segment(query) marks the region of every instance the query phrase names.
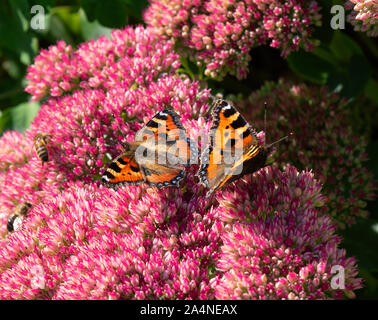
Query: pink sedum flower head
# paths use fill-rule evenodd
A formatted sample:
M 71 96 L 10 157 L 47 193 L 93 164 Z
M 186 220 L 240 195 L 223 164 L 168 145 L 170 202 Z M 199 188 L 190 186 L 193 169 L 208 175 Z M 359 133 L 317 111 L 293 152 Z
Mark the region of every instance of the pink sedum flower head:
M 221 274 L 213 280 L 216 299 L 316 299 L 337 298 L 361 286 L 361 279 L 356 279 L 357 271 L 354 258 L 346 258 L 344 250 L 338 248 L 341 239 L 334 234 L 335 228 L 329 216 L 319 214 L 327 199 L 320 193 L 321 185 L 315 180 L 311 172 L 298 172 L 294 167 L 288 166 L 282 171 L 269 167 L 263 168 L 254 175 L 239 181 L 222 193 L 218 193 L 217 199 L 219 203 L 219 220 L 225 224 L 217 267 Z M 347 273 L 344 291 L 337 290 L 336 286 L 332 287 L 332 274 L 331 270 L 334 265 L 343 266 Z
M 378 0 L 350 0 L 345 3 L 345 8 L 351 11 L 347 17 L 349 22 L 354 26 L 354 30 L 357 31 L 366 32 L 367 35 L 371 37 L 378 37 Z
M 22 134 L 17 131 L 6 131 L 0 138 L 0 172 L 3 172 L 21 165 L 25 164 L 31 157 L 33 151 L 31 147 L 32 143 Z
M 93 181 L 93 176 L 98 177 L 108 162 L 122 151 L 120 142 L 132 141 L 136 132 L 158 111 L 167 108 L 172 108 L 180 114 L 183 124 L 206 110 L 210 90 L 200 88 L 199 83 L 191 81 L 186 76 L 180 76 L 175 73 L 179 65 L 178 56 L 173 50 L 173 43 L 158 36 L 150 29 L 138 28 L 113 31 L 111 40 L 103 37 L 93 42 L 85 43 L 72 52 L 73 65 L 77 64 L 77 73 L 80 77 L 80 83 L 73 92 L 64 89 L 58 97 L 51 97 L 43 104 L 39 113 L 26 134 L 31 140 L 39 131 L 49 135 L 49 160 L 56 165 L 60 174 L 70 181 L 77 179 L 87 182 Z M 29 71 L 29 75 L 40 71 L 37 65 Z M 73 82 L 78 82 L 78 78 L 71 78 Z M 95 82 L 93 73 L 97 74 Z M 54 48 L 50 48 L 51 52 L 55 52 Z
M 178 56 L 173 50 L 173 42 L 169 40 L 162 41 L 162 37 L 157 37 L 151 29 L 127 27 L 123 30 L 113 30 L 110 40 L 104 36 L 82 44 L 75 50 L 61 41 L 56 45 L 41 51 L 40 55 L 36 57 L 33 65 L 29 66 L 27 75 L 28 83 L 26 91 L 31 94 L 33 100 L 41 100 L 44 96 L 59 97 L 66 93 L 70 93 L 77 89 L 100 89 L 107 90 L 117 85 L 123 84 L 127 87 L 136 87 L 147 84 L 156 79 L 163 73 L 174 72 L 179 66 Z
M 325 198 L 320 192 L 320 185 L 309 171 L 300 172 L 289 165 L 282 171 L 268 167 L 235 182 L 211 198 L 204 197 L 207 191 L 194 179 L 199 165 L 192 165 L 187 171 L 182 188 L 171 187 L 160 190 L 144 185 L 126 186 L 115 191 L 101 186 L 97 181 L 109 161 L 121 152 L 120 143 L 134 139 L 135 132 L 159 110 L 170 107 L 178 113 L 189 137 L 203 145 L 203 141 L 197 138 L 212 125 L 201 116 L 208 108 L 209 90 L 201 89 L 198 83 L 176 74 L 179 63 L 171 41 L 157 35 L 149 28 L 137 27 L 114 31 L 111 39 L 103 38 L 83 44 L 78 49 L 63 53 L 68 46 L 61 44 L 42 53 L 39 59 L 46 59 L 46 63 L 36 63 L 29 73 L 29 89 L 36 99 L 48 96 L 24 138 L 14 134 L 0 140 L 8 148 L 19 139 L 24 141 L 27 161 L 20 158 L 16 167 L 1 163 L 2 168 L 0 202 L 0 299 L 240 299 L 262 298 L 277 299 L 349 298 L 361 285 L 354 258 L 347 258 L 344 250 L 338 248 L 341 239 L 335 235 L 332 221 L 323 214 Z M 6 232 L 6 221 L 19 203 L 26 201 L 33 204 L 20 228 L 13 232 Z M 49 161 L 43 165 L 32 148 L 33 137 L 39 132 L 51 135 L 48 144 Z M 335 264 L 345 268 L 345 289 L 332 288 L 330 270 Z M 37 76 L 49 71 L 54 78 L 44 82 Z M 57 81 L 68 74 L 64 81 L 72 85 L 62 85 Z M 43 85 L 42 91 L 34 91 L 40 81 Z M 72 70 L 64 63 L 58 62 L 69 59 Z M 259 133 L 259 140 L 264 141 L 264 133 Z M 43 71 L 44 65 L 53 68 Z
M 309 299 L 340 298 L 361 287 L 361 280 L 356 277 L 357 272 L 354 258 L 345 258 L 345 251 L 337 247 L 341 239 L 334 234 L 334 227 L 329 217 L 318 213 L 325 200 L 320 193 L 320 186 L 309 172 L 300 172 L 289 166 L 283 171 L 267 167 L 218 192 L 212 201 L 204 197 L 205 191 L 194 182 L 194 170 L 190 170 L 185 188 L 150 189 L 143 185 L 124 187 L 116 191 L 94 185 L 71 184 L 61 193 L 35 206 L 21 228 L 0 241 L 0 298 L 5 299 L 252 299 Z M 345 268 L 345 289 L 331 289 L 332 265 L 339 265 Z
M 72 53 L 73 49 L 70 45 L 66 45 L 64 41 L 60 41 L 54 46 L 50 46 L 49 49 L 43 49 L 35 59 L 34 64 L 28 67 L 28 72 L 26 77 L 29 81 L 26 91 L 33 95 L 32 100 L 35 101 L 39 100 L 45 96 L 50 94 L 53 96 L 59 96 L 63 91 L 64 87 L 66 92 L 77 86 L 74 84 L 74 80 L 78 77 L 76 66 L 71 63 Z
M 97 181 L 105 169 L 108 162 L 122 151 L 120 143 L 133 140 L 135 133 L 158 111 L 169 107 L 179 112 L 183 125 L 207 109 L 209 90 L 200 88 L 199 84 L 175 73 L 179 65 L 178 56 L 173 50 L 173 43 L 158 36 L 149 29 L 129 27 L 123 30 L 114 30 L 111 40 L 105 37 L 83 44 L 76 50 L 70 49 L 70 56 L 56 52 L 67 47 L 60 43 L 41 53 L 27 75 L 33 79 L 44 79 L 48 81 L 50 77 L 43 77 L 47 63 L 39 63 L 41 58 L 56 62 L 70 58 L 70 63 L 60 63 L 61 67 L 76 66 L 76 71 L 71 73 L 53 64 L 49 66 L 51 74 L 70 76 L 66 80 L 77 84 L 69 89 L 63 89 L 59 95 L 46 94 L 48 97 L 24 137 L 17 133 L 9 133 L 0 139 L 2 146 L 0 167 L 6 171 L 0 171 L 1 194 L 0 199 L 1 220 L 0 231 L 1 236 L 7 235 L 6 222 L 20 202 L 29 201 L 33 206 L 63 190 L 73 181 L 88 183 Z M 39 132 L 49 135 L 47 146 L 49 161 L 43 165 L 33 148 L 33 139 Z M 98 79 L 102 79 L 99 85 L 93 86 L 93 73 L 98 74 Z M 42 98 L 35 91 L 35 98 Z M 29 80 L 29 85 L 33 87 L 33 80 Z M 50 87 L 53 82 L 46 82 Z
M 174 39 L 176 43 L 191 60 L 197 64 L 207 77 L 221 79 L 228 73 L 234 75 L 239 79 L 245 78 L 248 71 L 248 66 L 251 59 L 250 50 L 255 47 L 266 44 L 280 50 L 283 57 L 302 46 L 307 50 L 312 49 L 316 42 L 310 38 L 314 26 L 321 24 L 320 9 L 316 1 L 299 1 L 295 0 L 287 1 L 249 1 L 244 0 L 218 1 L 213 0 L 199 1 L 181 1 L 153 0 L 144 15 L 145 22 L 154 28 L 161 35 Z
M 323 192 L 329 199 L 327 203 L 327 213 L 342 227 L 353 225 L 357 217 L 366 217 L 368 213 L 365 209 L 366 201 L 375 199 L 377 187 L 372 175 L 363 164 L 367 161 L 366 148 L 366 141 L 364 137 L 353 133 L 352 127 L 348 122 L 348 110 L 344 107 L 346 102 L 336 94 L 330 94 L 327 88 L 293 84 L 281 79 L 277 84 L 267 83 L 259 90 L 246 99 L 241 105 L 251 123 L 260 128 L 264 128 L 264 103 L 267 102 L 267 131 L 268 143 L 293 132 L 293 136 L 280 144 L 273 155 L 275 165 L 285 166 L 288 162 L 294 164 L 300 169 L 312 168 L 316 178 L 325 184 Z
M 2 177 L 0 175 L 0 237 L 4 237 L 7 233 L 7 221 L 15 212 L 17 206 L 26 201 L 33 205 L 37 204 L 47 197 L 54 196 L 58 193 L 64 183 L 64 177 L 54 163 L 49 163 L 44 168 L 41 164 L 41 162 L 35 154 L 35 158 L 31 158 L 28 163 L 16 168 L 7 170 Z

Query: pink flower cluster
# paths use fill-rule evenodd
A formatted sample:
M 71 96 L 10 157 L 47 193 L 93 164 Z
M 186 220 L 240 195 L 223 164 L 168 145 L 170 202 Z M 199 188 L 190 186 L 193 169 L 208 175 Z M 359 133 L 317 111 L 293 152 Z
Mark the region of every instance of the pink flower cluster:
M 378 36 L 378 0 L 350 0 L 345 3 L 345 8 L 351 11 L 347 18 L 349 22 L 354 25 L 354 30 L 357 31 L 366 32 L 367 36 L 374 37 Z
M 48 99 L 33 122 L 26 135 L 32 139 L 39 131 L 48 134 L 52 137 L 48 145 L 52 161 L 58 166 L 59 172 L 65 175 L 68 180 L 81 179 L 87 182 L 92 181 L 94 175 L 98 175 L 106 162 L 109 162 L 108 152 L 113 157 L 121 151 L 119 142 L 133 140 L 136 131 L 159 110 L 171 107 L 182 115 L 182 123 L 206 109 L 209 91 L 200 89 L 199 84 L 184 77 L 180 77 L 174 73 L 179 64 L 178 57 L 174 52 L 171 42 L 162 41 L 149 30 L 138 27 L 136 29 L 128 28 L 122 31 L 118 30 L 113 32 L 112 39 L 101 38 L 95 42 L 85 43 L 72 53 L 81 64 L 79 69 L 91 64 L 92 72 L 89 68 L 85 69 L 88 74 L 98 73 L 97 79 L 102 78 L 102 84 L 92 88 L 93 77 L 87 81 L 71 93 L 61 92 L 62 96 Z M 111 51 L 118 54 L 109 61 L 110 43 L 112 47 Z M 36 69 L 30 68 L 32 74 L 39 73 Z M 82 61 L 78 57 L 86 57 L 86 64 Z M 55 46 L 50 50 L 55 54 Z M 47 56 L 45 51 L 42 56 Z M 76 78 L 69 81 L 75 82 Z M 53 68 L 50 72 L 55 73 Z
M 61 41 L 45 50 L 36 57 L 33 65 L 29 66 L 27 75 L 28 83 L 26 91 L 32 95 L 32 100 L 39 100 L 46 96 L 59 97 L 66 93 L 70 93 L 76 89 L 93 89 L 100 88 L 106 90 L 122 84 L 126 87 L 136 87 L 145 85 L 155 80 L 163 73 L 174 72 L 179 66 L 178 56 L 173 50 L 173 42 L 169 40 L 162 41 L 162 37 L 155 36 L 151 29 L 145 29 L 139 26 L 135 29 L 129 27 L 123 30 L 114 30 L 110 39 L 104 36 L 94 40 L 81 44 L 77 50 L 73 50 L 70 46 Z
M 249 299 L 315 299 L 353 297 L 353 291 L 361 287 L 361 280 L 356 277 L 357 272 L 354 258 L 345 258 L 345 251 L 337 247 L 341 239 L 334 234 L 334 227 L 328 217 L 319 214 L 319 209 L 324 203 L 324 197 L 319 193 L 321 187 L 309 172 L 299 172 L 291 166 L 282 171 L 268 167 L 218 193 L 214 200 L 204 198 L 205 191 L 194 182 L 194 170 L 190 170 L 184 189 L 172 188 L 157 190 L 140 186 L 125 187 L 116 191 L 91 184 L 72 183 L 61 194 L 53 194 L 32 208 L 21 229 L 10 234 L 0 242 L 0 298 L 5 299 Z M 332 268 L 335 264 L 345 268 L 345 289 L 332 288 Z
M 279 144 L 273 156 L 275 164 L 283 166 L 290 162 L 300 169 L 311 168 L 316 176 L 324 185 L 323 193 L 329 198 L 327 214 L 336 220 L 340 227 L 353 225 L 358 217 L 365 217 L 369 214 L 365 209 L 367 201 L 376 199 L 377 185 L 372 174 L 366 167 L 365 163 L 367 159 L 366 147 L 367 143 L 364 137 L 354 133 L 351 126 L 348 122 L 349 117 L 348 110 L 345 106 L 346 102 L 335 93 L 330 93 L 326 87 L 308 86 L 304 84 L 294 84 L 289 81 L 282 79 L 277 83 L 266 83 L 260 90 L 253 93 L 245 100 L 239 104 L 246 113 L 250 123 L 258 128 L 264 128 L 264 103 L 267 102 L 267 144 L 293 132 L 294 136 Z
M 199 84 L 174 73 L 179 64 L 171 42 L 163 40 L 148 29 L 140 27 L 114 31 L 111 39 L 103 38 L 82 45 L 75 51 L 70 51 L 74 57 L 86 57 L 86 65 L 97 66 L 96 73 L 104 75 L 103 84 L 97 88 L 87 88 L 89 82 L 81 81 L 82 84 L 72 91 L 62 91 L 61 96 L 48 98 L 24 136 L 19 133 L 11 132 L 5 133 L 0 140 L 1 149 L 0 154 L 0 184 L 2 192 L 0 198 L 0 234 L 4 236 L 6 232 L 6 222 L 18 204 L 26 201 L 35 204 L 43 200 L 45 193 L 63 189 L 72 181 L 79 180 L 86 183 L 97 181 L 109 161 L 122 151 L 120 142 L 132 141 L 136 132 L 158 111 L 168 107 L 173 108 L 180 114 L 184 125 L 194 117 L 206 110 L 210 90 L 200 88 Z M 33 138 L 40 132 L 50 135 L 47 145 L 50 160 L 43 166 L 33 149 Z M 47 51 L 43 51 L 41 57 L 36 58 L 37 63 L 30 68 L 30 72 L 43 78 L 44 69 L 40 69 L 39 58 L 56 57 L 56 47 L 52 47 Z M 112 50 L 119 55 L 110 62 L 109 57 L 109 42 L 113 45 Z M 50 65 L 49 73 L 58 76 L 61 69 L 54 65 Z M 77 82 L 75 78 L 69 79 L 72 83 Z
M 321 186 L 310 172 L 298 172 L 294 167 L 288 166 L 282 171 L 269 167 L 262 169 L 254 176 L 250 175 L 218 195 L 219 207 L 219 219 L 226 224 L 221 237 L 222 241 L 217 268 L 221 273 L 215 292 L 216 299 L 309 299 L 340 298 L 344 295 L 354 297 L 353 289 L 361 287 L 361 279 L 354 278 L 358 272 L 355 266 L 355 259 L 345 257 L 345 251 L 338 248 L 341 239 L 334 234 L 335 227 L 329 216 L 320 214 L 327 198 L 320 194 Z M 344 267 L 347 275 L 344 290 L 336 290 L 332 285 L 332 267 L 337 265 Z
M 72 95 L 66 95 L 57 99 L 51 99 L 43 105 L 39 113 L 26 133 L 28 137 L 33 138 L 39 131 L 52 136 L 48 145 L 51 160 L 58 166 L 59 172 L 65 175 L 68 180 L 74 180 L 79 178 L 86 182 L 92 181 L 94 175 L 99 175 L 106 162 L 121 152 L 120 142 L 132 141 L 137 130 L 158 111 L 168 107 L 172 107 L 181 114 L 183 123 L 194 115 L 199 113 L 207 104 L 208 91 L 200 89 L 198 83 L 172 75 L 162 74 L 157 80 L 146 85 L 134 89 L 121 83 L 110 89 L 106 93 L 101 89 L 87 89 L 75 91 Z
M 0 172 L 4 172 L 10 169 L 26 163 L 32 156 L 32 149 L 30 148 L 31 142 L 25 136 L 20 133 L 16 131 L 6 131 L 0 139 Z
M 49 162 L 47 166 L 42 167 L 40 160 L 33 157 L 29 159 L 28 163 L 18 167 L 12 168 L 5 172 L 0 174 L 0 237 L 5 237 L 7 233 L 7 222 L 14 212 L 18 205 L 26 201 L 32 204 L 36 204 L 44 200 L 50 194 L 56 194 L 62 187 L 65 183 L 66 179 L 63 174 L 59 172 L 59 169 L 54 162 Z M 10 143 L 10 147 L 14 144 Z
M 18 150 L 22 155 L 0 156 L 0 299 L 303 299 L 353 297 L 354 291 L 361 287 L 354 258 L 346 258 L 346 252 L 338 247 L 341 240 L 336 234 L 331 219 L 324 215 L 326 197 L 320 194 L 320 185 L 309 172 L 300 172 L 289 165 L 282 171 L 268 167 L 238 181 L 209 199 L 205 197 L 206 191 L 196 180 L 197 164 L 188 169 L 182 188 L 171 187 L 159 190 L 142 185 L 123 187 L 116 191 L 102 186 L 97 182 L 108 161 L 121 152 L 120 142 L 131 141 L 137 131 L 157 111 L 170 106 L 179 114 L 189 136 L 195 140 L 202 132 L 208 132 L 210 125 L 201 115 L 207 111 L 210 92 L 197 83 L 175 73 L 179 64 L 172 42 L 163 39 L 148 28 L 137 27 L 114 31 L 111 39 L 102 38 L 82 45 L 67 56 L 77 69 L 70 74 L 68 65 L 58 63 L 57 47 L 52 47 L 41 55 L 49 67 L 45 70 L 40 60 L 30 69 L 28 90 L 32 91 L 36 99 L 50 94 L 25 136 L 9 132 L 0 141 L 7 150 Z M 19 230 L 6 232 L 6 223 L 17 205 L 25 201 L 33 205 Z M 51 135 L 48 142 L 49 161 L 43 165 L 32 149 L 33 137 L 40 132 Z M 332 266 L 342 266 L 345 270 L 345 288 L 332 287 Z M 64 88 L 50 79 L 47 73 L 60 79 L 66 74 L 71 87 Z M 46 72 L 46 82 L 42 81 L 42 72 Z M 37 91 L 39 81 L 44 89 Z M 55 94 L 53 88 L 63 89 Z
M 178 45 L 199 67 L 207 77 L 222 79 L 228 72 L 240 79 L 246 77 L 249 63 L 251 59 L 250 50 L 255 47 L 265 44 L 280 50 L 283 57 L 287 56 L 291 51 L 296 50 L 301 46 L 308 50 L 314 48 L 315 40 L 310 39 L 314 26 L 321 24 L 320 9 L 316 1 L 308 1 L 296 0 L 284 1 L 276 0 L 272 1 L 260 0 L 229 0 L 225 1 L 211 0 L 202 1 L 194 0 L 153 0 L 143 16 L 148 25 L 154 27 L 158 33 L 174 39 Z

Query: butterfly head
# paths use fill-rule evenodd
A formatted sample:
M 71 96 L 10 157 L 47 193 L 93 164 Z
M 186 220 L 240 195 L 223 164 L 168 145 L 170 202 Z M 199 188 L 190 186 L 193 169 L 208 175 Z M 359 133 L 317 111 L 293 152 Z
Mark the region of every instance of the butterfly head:
M 122 142 L 120 143 L 124 151 L 126 152 L 131 150 L 130 145 L 130 143 L 126 142 Z

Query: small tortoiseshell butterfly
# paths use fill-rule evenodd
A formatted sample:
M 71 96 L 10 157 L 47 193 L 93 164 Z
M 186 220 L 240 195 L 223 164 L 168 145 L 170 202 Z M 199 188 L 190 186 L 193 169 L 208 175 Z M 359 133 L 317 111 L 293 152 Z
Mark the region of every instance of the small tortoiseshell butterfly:
M 178 116 L 174 111 L 166 109 L 157 113 L 142 129 L 138 131 L 132 143 L 123 143 L 124 152 L 113 160 L 102 176 L 102 182 L 105 186 L 113 188 L 117 190 L 120 186 L 144 183 L 160 188 L 168 186 L 174 186 L 178 187 L 180 181 L 185 175 L 185 169 L 192 163 L 196 163 L 198 155 L 197 148 L 194 144 L 187 136 Z
M 209 136 L 210 136 L 209 144 L 201 156 L 201 164 L 197 175 L 204 186 L 210 189 L 207 194 L 207 198 L 213 192 L 247 174 L 255 172 L 266 165 L 266 161 L 269 153 L 268 148 L 274 144 L 267 146 L 259 144 L 255 130 L 250 125 L 236 109 L 229 102 L 222 99 L 217 99 L 214 103 L 211 111 L 212 123 Z

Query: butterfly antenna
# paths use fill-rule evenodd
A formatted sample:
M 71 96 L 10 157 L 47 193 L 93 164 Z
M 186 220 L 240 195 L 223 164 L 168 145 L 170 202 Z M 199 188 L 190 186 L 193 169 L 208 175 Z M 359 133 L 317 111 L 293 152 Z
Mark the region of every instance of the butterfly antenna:
M 278 143 L 292 136 L 293 134 L 293 132 L 290 132 L 289 134 L 272 143 L 266 146 L 265 148 L 269 148 Z

